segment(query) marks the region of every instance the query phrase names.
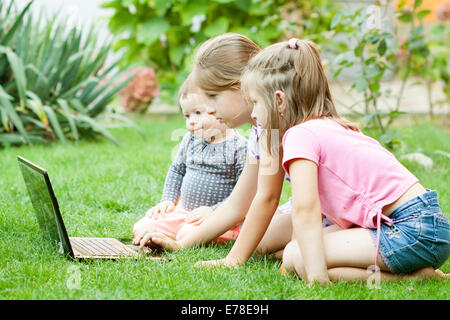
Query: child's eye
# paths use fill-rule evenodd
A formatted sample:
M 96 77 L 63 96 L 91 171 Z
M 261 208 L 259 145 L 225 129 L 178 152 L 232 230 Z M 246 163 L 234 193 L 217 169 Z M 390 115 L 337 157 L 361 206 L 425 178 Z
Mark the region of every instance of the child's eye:
M 218 95 L 209 93 L 207 94 L 210 99 L 213 99 Z
M 202 113 L 200 111 L 196 111 L 196 114 L 199 115 Z
M 185 114 L 185 116 L 184 114 L 185 118 L 189 118 L 189 114 Z

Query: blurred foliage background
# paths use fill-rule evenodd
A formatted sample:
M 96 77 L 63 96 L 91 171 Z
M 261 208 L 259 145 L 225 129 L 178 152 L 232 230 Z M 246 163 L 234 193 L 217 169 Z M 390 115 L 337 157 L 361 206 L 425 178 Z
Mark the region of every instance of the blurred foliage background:
M 196 1 L 178 0 L 112 0 L 104 3 L 102 7 L 113 9 L 114 13 L 109 21 L 109 28 L 117 37 L 112 48 L 123 51 L 122 66 L 138 61 L 144 61 L 154 68 L 161 86 L 161 99 L 169 103 L 175 103 L 178 89 L 191 69 L 193 55 L 197 47 L 207 39 L 228 32 L 234 32 L 246 35 L 259 45 L 264 47 L 294 34 L 308 35 L 311 39 L 322 44 L 328 43 L 328 38 L 322 33 L 328 30 L 333 15 L 339 7 L 339 3 L 325 0 L 308 1 L 269 0 L 265 1 L 245 0 L 200 0 Z
M 32 1 L 19 11 L 12 0 L 7 0 L 0 3 L 0 147 L 12 144 L 89 139 L 104 136 L 117 144 L 116 139 L 108 132 L 108 127 L 117 125 L 113 120 L 140 130 L 126 117 L 127 112 L 145 113 L 154 100 L 176 106 L 178 88 L 191 70 L 195 51 L 205 40 L 226 32 L 234 32 L 246 35 L 262 47 L 294 36 L 314 41 L 320 49 L 326 70 L 332 83 L 344 81 L 347 88 L 341 95 L 357 94 L 361 97 L 346 106 L 347 115 L 357 120 L 388 148 L 399 146 L 400 138 L 393 125 L 399 116 L 409 111 L 400 108 L 409 87 L 416 86 L 425 89 L 428 114 L 432 119 L 437 111 L 450 106 L 450 0 L 434 0 L 440 3 L 433 9 L 421 0 L 376 0 L 346 1 L 328 0 L 306 1 L 276 0 L 103 0 L 101 6 L 109 11 L 108 27 L 114 38 L 100 44 L 95 26 L 83 28 L 67 26 L 57 13 L 44 20 L 45 12 L 31 14 Z M 394 79 L 399 85 L 397 89 L 382 83 Z M 113 53 L 118 58 L 113 61 L 106 59 Z
M 449 65 L 450 47 L 449 21 L 450 1 L 445 2 L 433 12 L 425 8 L 422 0 L 376 1 L 369 0 L 356 2 L 321 0 L 315 1 L 261 0 L 201 0 L 197 1 L 177 0 L 110 0 L 104 2 L 103 7 L 115 11 L 109 20 L 109 28 L 117 36 L 112 48 L 123 53 L 121 64 L 125 66 L 133 62 L 140 61 L 154 68 L 161 87 L 161 101 L 176 105 L 177 90 L 191 69 L 196 48 L 207 39 L 226 32 L 236 32 L 246 35 L 262 47 L 287 39 L 293 36 L 314 41 L 320 48 L 327 73 L 336 80 L 348 80 L 350 90 L 362 95 L 362 99 L 353 103 L 347 110 L 351 115 L 361 121 L 364 127 L 371 130 L 374 136 L 386 146 L 392 148 L 399 144 L 399 135 L 391 126 L 397 117 L 405 113 L 400 107 L 407 85 L 420 85 L 426 88 L 429 113 L 432 117 L 437 106 L 448 108 L 450 99 Z M 393 77 L 402 83 L 396 93 L 392 88 L 383 88 L 380 83 Z M 432 97 L 432 88 L 437 82 L 442 88 L 445 98 L 438 101 Z M 424 25 L 431 14 L 435 16 L 433 24 Z M 395 99 L 395 103 L 386 109 L 386 99 Z

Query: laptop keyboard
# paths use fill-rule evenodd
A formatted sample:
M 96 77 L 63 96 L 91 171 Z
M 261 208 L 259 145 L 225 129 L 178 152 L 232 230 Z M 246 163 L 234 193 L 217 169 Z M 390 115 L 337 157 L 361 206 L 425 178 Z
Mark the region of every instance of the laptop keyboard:
M 112 256 L 129 255 L 129 251 L 125 248 L 120 246 L 114 245 L 111 241 L 111 239 L 93 238 L 70 238 L 72 246 L 76 248 L 79 252 L 85 255 L 100 256 Z

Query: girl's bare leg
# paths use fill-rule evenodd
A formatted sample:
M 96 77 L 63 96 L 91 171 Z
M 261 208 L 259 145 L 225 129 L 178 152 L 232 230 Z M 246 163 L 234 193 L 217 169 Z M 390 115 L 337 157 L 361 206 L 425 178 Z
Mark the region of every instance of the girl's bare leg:
M 374 277 L 374 264 L 376 249 L 368 230 L 361 228 L 355 228 L 332 232 L 324 233 L 324 239 L 325 255 L 327 263 L 329 276 L 331 281 L 348 280 L 367 280 L 371 277 Z M 406 279 L 419 279 L 437 277 L 446 277 L 440 273 L 430 268 L 423 268 L 409 275 L 400 275 L 391 273 L 379 254 L 378 259 L 378 265 L 380 269 L 379 276 L 380 281 L 386 280 L 395 281 Z M 302 278 L 306 277 L 303 265 L 300 251 L 297 243 L 294 239 L 286 247 L 283 256 L 283 263 L 284 269 L 288 272 L 295 272 Z
M 282 258 L 283 251 L 285 246 L 291 241 L 292 235 L 292 228 L 291 213 L 282 213 L 277 210 L 274 215 L 270 224 L 259 244 L 256 249 L 256 253 L 260 254 L 273 253 L 275 258 L 280 259 Z
M 256 250 L 257 253 L 261 254 L 272 253 L 274 258 L 278 259 L 282 259 L 284 249 L 288 243 L 292 240 L 292 218 L 290 212 L 286 213 L 282 213 L 277 210 L 273 217 L 271 222 L 263 238 L 260 242 Z M 331 232 L 343 230 L 336 225 L 332 225 L 323 229 L 324 234 Z
M 439 270 L 435 270 L 431 267 L 430 267 L 417 270 L 410 274 L 395 274 L 388 272 L 380 272 L 378 280 L 381 281 L 388 281 L 413 280 L 417 280 L 433 278 L 448 278 L 450 275 L 442 273 L 443 272 Z M 371 279 L 376 279 L 377 275 L 374 275 L 374 272 L 364 269 L 358 268 L 345 267 L 341 268 L 336 268 L 328 269 L 328 274 L 331 281 L 338 281 L 342 280 L 353 281 L 351 280 L 360 281 L 366 281 Z

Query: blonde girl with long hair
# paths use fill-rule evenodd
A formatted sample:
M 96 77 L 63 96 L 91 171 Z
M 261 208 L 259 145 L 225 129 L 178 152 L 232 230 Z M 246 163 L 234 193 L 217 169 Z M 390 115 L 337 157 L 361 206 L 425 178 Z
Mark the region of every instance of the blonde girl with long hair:
M 414 278 L 445 277 L 437 268 L 444 264 L 450 253 L 450 232 L 448 218 L 444 216 L 439 206 L 436 192 L 424 188 L 413 174 L 375 140 L 362 134 L 356 125 L 345 119 L 336 111 L 318 51 L 312 42 L 295 39 L 275 44 L 266 48 L 253 57 L 241 78 L 243 91 L 253 105 L 252 118 L 257 120 L 271 138 L 266 140 L 268 153 L 276 153 L 281 142 L 283 154 L 280 167 L 289 175 L 292 189 L 292 211 L 293 239 L 286 247 L 283 254 L 283 266 L 286 271 L 296 273 L 310 285 L 316 281 L 326 286 L 330 280 L 342 280 L 366 279 L 373 274 L 367 270 L 375 270 L 382 281 Z M 322 213 L 331 220 L 341 229 L 324 233 L 321 223 Z M 279 136 L 268 134 L 275 131 Z

